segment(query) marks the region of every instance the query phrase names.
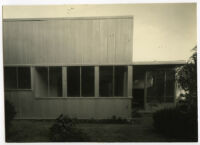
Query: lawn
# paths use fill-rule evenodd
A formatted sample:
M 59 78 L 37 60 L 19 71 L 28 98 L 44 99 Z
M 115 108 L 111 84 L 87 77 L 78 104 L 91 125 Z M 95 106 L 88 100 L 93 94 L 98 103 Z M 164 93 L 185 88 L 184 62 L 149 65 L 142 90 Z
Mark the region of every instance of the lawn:
M 165 142 L 176 141 L 176 140 L 168 138 L 156 132 L 152 124 L 153 122 L 152 117 L 142 117 L 134 120 L 132 124 L 107 124 L 93 123 L 87 124 L 89 123 L 83 123 L 77 124 L 77 127 L 81 129 L 86 133 L 87 133 L 90 138 L 90 142 Z M 48 120 L 39 121 L 33 120 L 14 120 L 13 122 L 12 133 L 8 139 L 8 142 L 49 142 L 49 129 L 54 122 L 53 121 L 53 120 L 48 121 Z

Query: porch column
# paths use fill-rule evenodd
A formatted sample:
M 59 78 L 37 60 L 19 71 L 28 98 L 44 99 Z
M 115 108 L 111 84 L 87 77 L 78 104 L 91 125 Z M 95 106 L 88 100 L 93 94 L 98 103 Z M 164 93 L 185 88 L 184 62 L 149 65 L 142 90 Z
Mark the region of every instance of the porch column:
M 67 67 L 62 67 L 62 91 L 63 95 L 61 96 L 66 97 L 67 97 Z
M 145 71 L 145 75 L 144 84 L 144 109 L 148 108 L 147 107 L 147 74 L 148 76 L 147 71 Z
M 31 66 L 30 68 L 31 80 L 31 89 L 34 90 L 35 88 L 34 83 L 35 85 L 35 80 L 34 82 L 35 78 L 34 77 L 35 73 L 34 75 L 35 67 Z
M 95 66 L 95 97 L 99 97 L 99 66 Z
M 132 89 L 133 77 L 133 66 L 128 66 L 128 97 L 133 97 L 132 93 Z

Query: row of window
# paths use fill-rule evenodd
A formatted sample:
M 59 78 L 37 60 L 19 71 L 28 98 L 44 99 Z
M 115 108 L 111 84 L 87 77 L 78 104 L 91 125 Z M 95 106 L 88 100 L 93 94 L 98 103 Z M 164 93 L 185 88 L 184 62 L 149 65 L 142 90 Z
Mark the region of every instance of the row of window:
M 62 72 L 62 67 L 35 67 L 34 77 L 35 83 L 35 89 L 37 96 L 46 97 L 63 97 L 63 89 L 66 93 L 66 96 L 75 97 L 88 97 L 95 96 L 95 71 L 93 66 L 81 66 L 83 67 L 75 66 L 67 67 L 66 75 Z M 127 66 L 99 66 L 99 96 L 105 97 L 120 96 L 127 96 L 127 74 L 128 70 Z M 5 67 L 4 71 L 5 77 L 5 89 L 31 89 L 31 82 L 30 67 Z M 63 88 L 63 76 L 66 76 L 66 80 L 64 80 L 66 84 L 66 88 Z
M 42 97 L 60 97 L 64 96 L 75 97 L 90 97 L 95 96 L 95 67 L 91 66 L 68 66 L 64 72 L 61 67 L 35 67 L 34 76 L 35 92 L 37 96 Z M 147 102 L 173 102 L 174 96 L 174 84 L 175 78 L 174 71 L 167 71 L 161 70 L 147 71 L 142 70 L 142 71 L 135 69 L 134 73 L 133 82 L 133 91 L 136 101 L 144 102 L 145 76 L 145 72 L 146 72 L 146 76 Z M 123 96 L 127 96 L 127 92 L 128 90 L 127 86 L 128 82 L 128 70 L 127 66 L 99 66 L 99 84 L 96 88 L 99 89 L 99 96 L 102 97 Z M 5 67 L 4 71 L 5 77 L 5 89 L 31 89 L 31 76 L 30 67 Z M 67 92 L 64 95 L 63 92 Z M 63 86 L 64 82 L 66 84 Z

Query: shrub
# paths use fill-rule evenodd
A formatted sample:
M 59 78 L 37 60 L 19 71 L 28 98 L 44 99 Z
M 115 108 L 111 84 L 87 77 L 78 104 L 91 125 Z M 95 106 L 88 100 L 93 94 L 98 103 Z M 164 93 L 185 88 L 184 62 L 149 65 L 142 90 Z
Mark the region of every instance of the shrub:
M 14 107 L 12 103 L 7 100 L 5 102 L 5 123 L 6 131 L 8 131 L 9 127 L 10 129 L 11 123 L 13 119 L 16 114 L 15 108 Z
M 166 108 L 159 110 L 153 114 L 154 126 L 154 127 L 162 133 L 168 136 L 173 137 L 177 139 L 181 139 L 181 141 L 197 141 L 197 109 L 196 107 L 192 107 L 187 110 L 188 111 L 182 110 L 182 107 L 178 106 L 179 107 L 170 108 Z
M 50 129 L 50 140 L 53 142 L 84 142 L 89 140 L 89 137 L 81 130 L 77 128 L 74 121 L 66 116 L 60 115 L 56 120 L 56 121 L 52 126 Z

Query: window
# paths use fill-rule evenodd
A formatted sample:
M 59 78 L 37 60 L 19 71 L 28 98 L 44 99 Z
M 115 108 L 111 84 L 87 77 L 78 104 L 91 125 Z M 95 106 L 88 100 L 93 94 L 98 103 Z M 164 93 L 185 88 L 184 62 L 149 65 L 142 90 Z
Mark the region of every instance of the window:
M 100 79 L 99 82 L 100 86 L 99 87 L 99 95 L 103 97 L 121 96 L 127 96 L 127 74 L 128 70 L 127 66 L 102 66 L 101 68 L 100 66 L 99 79 Z
M 157 70 L 153 71 L 148 71 L 147 74 L 147 102 L 153 103 L 160 102 L 158 103 L 167 102 L 173 102 L 174 100 L 174 91 L 175 83 L 174 85 L 175 77 L 175 72 L 171 70 Z
M 63 96 L 63 92 L 67 94 L 67 95 L 63 97 L 90 97 L 95 96 L 95 70 L 93 66 L 68 66 L 66 70 L 67 70 L 66 74 L 63 74 L 62 67 L 36 67 L 34 76 L 35 78 L 35 88 L 36 96 L 43 97 L 59 97 Z M 100 82 L 99 80 L 100 86 L 100 92 L 99 90 L 100 96 L 110 97 L 113 96 L 127 96 L 127 76 L 128 70 L 127 66 L 103 66 L 101 67 L 100 68 Z M 66 82 L 63 82 L 62 77 L 62 75 L 66 75 Z
M 103 66 L 99 68 L 99 84 L 100 82 L 99 89 L 99 94 L 102 98 L 102 96 L 105 97 L 109 97 L 113 96 L 113 66 Z
M 147 85 L 147 102 L 156 103 L 165 101 L 164 100 L 164 75 L 164 71 L 150 71 L 148 72 L 147 73 L 147 83 L 146 81 Z
M 58 97 L 62 96 L 62 68 L 60 67 L 49 67 L 49 96 L 51 97 L 58 96 Z
M 168 102 L 173 102 L 174 100 L 174 96 L 175 82 L 175 72 L 173 71 L 166 71 L 166 90 L 165 101 Z
M 72 67 L 67 67 L 67 93 L 69 97 L 81 97 L 79 96 L 85 97 L 89 97 L 94 96 L 94 67 L 90 66 L 85 66 L 81 67 L 75 66 L 70 66 Z
M 73 97 L 80 97 L 80 67 L 76 66 L 71 66 L 73 67 L 67 67 L 67 92 L 68 96 Z
M 83 97 L 87 97 L 87 96 L 89 97 L 94 96 L 94 67 L 90 66 L 89 67 L 87 66 L 83 66 L 85 67 L 81 67 L 81 93 Z
M 145 70 L 142 68 L 140 68 L 134 67 L 134 71 L 132 75 L 133 75 L 133 100 L 135 100 L 131 103 L 133 103 L 133 107 L 135 108 L 139 108 L 143 109 L 144 107 L 144 97 L 145 81 Z
M 125 66 L 115 66 L 114 69 L 114 77 L 115 75 L 114 80 L 114 96 L 127 96 L 127 73 L 128 69 L 127 71 L 128 68 Z
M 5 83 L 5 88 L 8 89 L 30 89 L 31 87 L 31 82 L 30 67 L 5 67 L 4 69 L 5 81 L 4 79 Z
M 36 67 L 35 72 L 35 83 L 36 83 L 35 87 L 37 96 L 44 97 L 61 97 L 62 95 L 62 68 L 60 67 Z

